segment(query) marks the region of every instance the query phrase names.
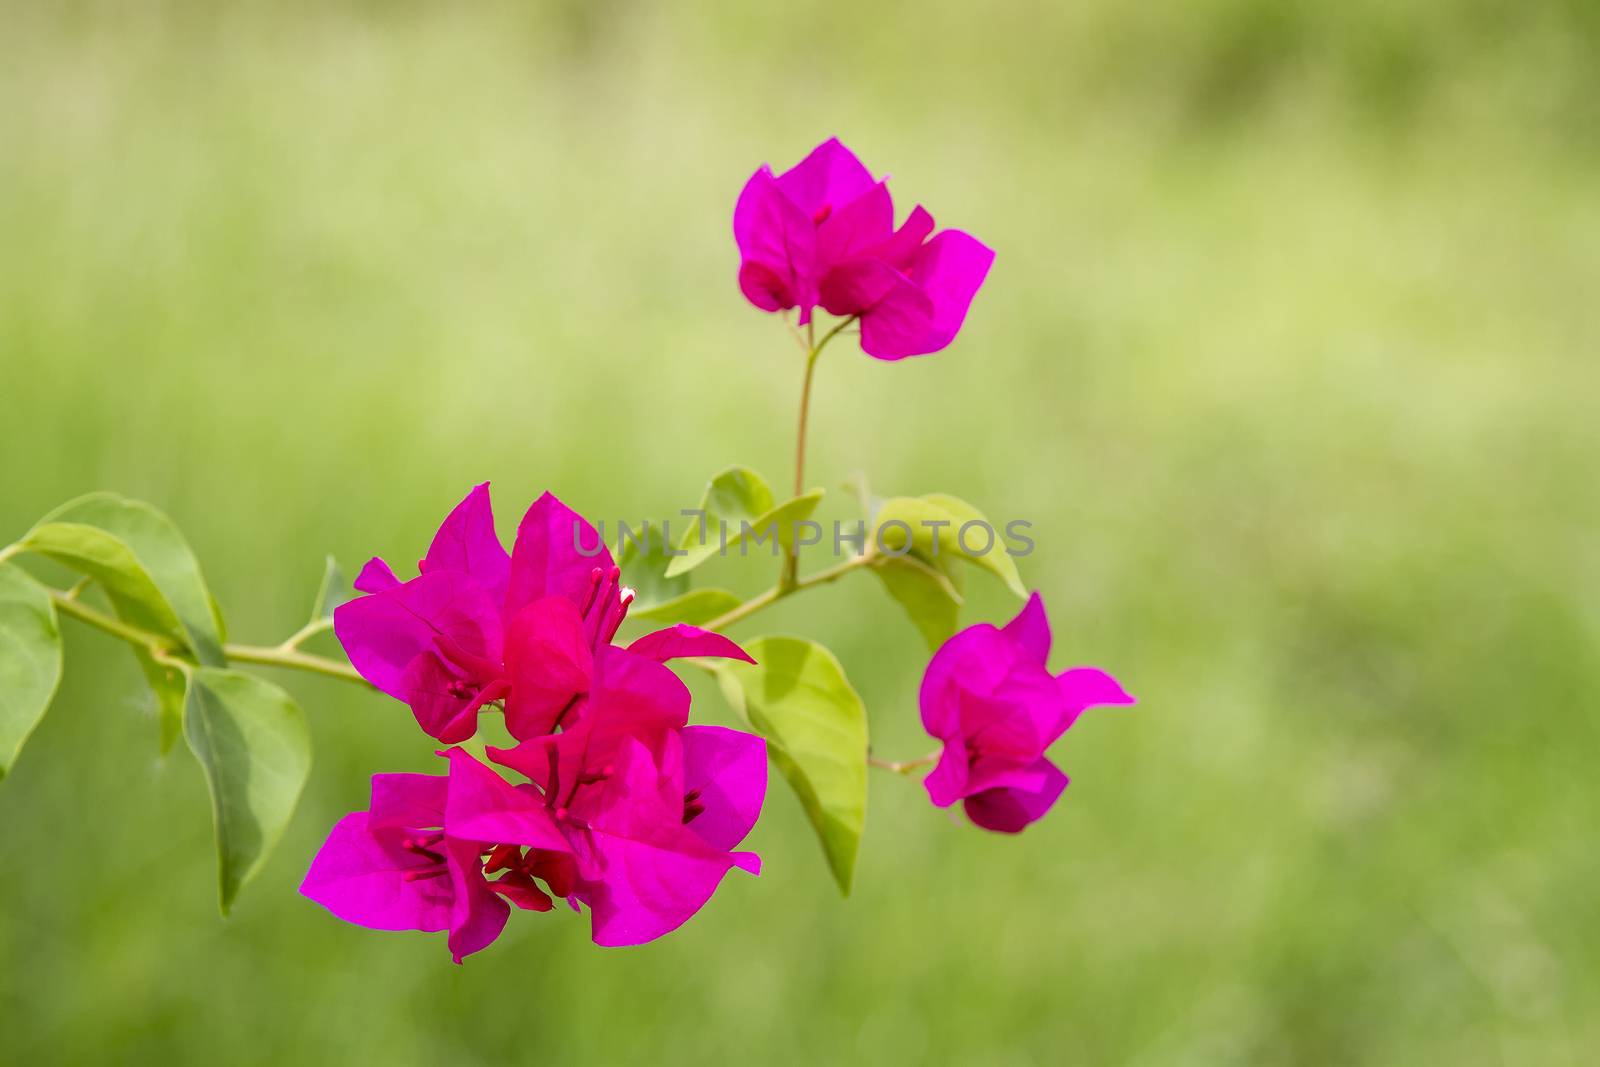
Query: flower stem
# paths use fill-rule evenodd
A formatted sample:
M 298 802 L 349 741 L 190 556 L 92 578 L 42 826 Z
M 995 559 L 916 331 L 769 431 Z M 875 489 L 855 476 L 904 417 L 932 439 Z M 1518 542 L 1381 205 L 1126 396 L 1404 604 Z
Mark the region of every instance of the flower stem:
M 926 756 L 915 759 L 903 761 L 895 761 L 883 760 L 868 754 L 867 759 L 867 765 L 901 775 L 908 775 L 920 768 L 936 763 L 939 757 L 939 753 L 931 753 Z
M 807 322 L 806 335 L 807 349 L 800 404 L 795 452 L 795 470 L 792 497 L 799 497 L 805 490 L 804 470 L 807 445 L 810 399 L 817 360 L 825 346 L 847 326 L 855 320 L 855 315 L 842 320 L 826 333 L 819 342 L 815 338 L 815 319 Z M 780 587 L 789 588 L 796 584 L 799 560 L 799 545 L 791 545 L 785 556 L 779 583 Z
M 155 656 L 167 655 L 174 651 L 173 642 L 162 636 L 131 625 L 113 616 L 101 612 L 85 605 L 74 594 L 51 590 L 51 598 L 57 610 L 121 640 L 140 646 Z
M 187 670 L 193 666 L 177 655 L 178 648 L 175 642 L 163 636 L 137 627 L 86 605 L 73 594 L 52 590 L 51 597 L 57 610 L 105 633 L 142 648 L 157 660 Z M 370 685 L 350 665 L 329 658 L 301 652 L 291 643 L 305 638 L 298 635 L 275 648 L 229 644 L 222 650 L 227 661 L 249 663 L 305 671 L 366 685 Z
M 302 652 L 292 647 L 266 647 L 228 644 L 224 649 L 224 654 L 229 661 L 234 661 L 306 671 L 367 686 L 371 686 L 353 667 L 330 658 Z
M 293 651 L 309 639 L 332 628 L 333 624 L 331 618 L 315 619 L 308 623 L 284 641 L 278 647 L 284 651 Z
M 718 632 L 752 615 L 789 595 L 807 589 L 833 582 L 854 570 L 871 564 L 873 560 L 871 552 L 864 552 L 805 578 L 786 584 L 781 582 L 702 625 L 704 629 Z
M 807 355 L 801 396 L 797 438 L 793 496 L 800 496 L 805 491 L 804 476 L 804 468 L 807 439 L 807 429 L 810 397 L 814 375 L 814 370 L 820 351 L 820 347 L 813 347 Z

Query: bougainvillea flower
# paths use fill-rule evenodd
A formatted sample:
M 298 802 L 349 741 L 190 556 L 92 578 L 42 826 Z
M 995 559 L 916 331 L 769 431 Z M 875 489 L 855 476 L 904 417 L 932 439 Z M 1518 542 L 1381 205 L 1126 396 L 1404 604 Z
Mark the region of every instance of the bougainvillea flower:
M 1017 833 L 1047 813 L 1067 784 L 1068 778 L 1045 756 L 1045 750 L 1071 726 L 1085 708 L 1097 705 L 1127 705 L 1135 702 L 1109 674 L 1094 668 L 1074 668 L 1053 676 L 1046 665 L 1052 639 L 1042 599 L 1035 592 L 1015 618 L 1002 629 L 985 623 L 963 629 L 944 643 L 929 663 L 919 693 L 924 729 L 945 743 L 938 762 L 923 782 L 934 805 L 944 808 L 961 799 L 966 813 L 975 824 L 998 832 Z
M 564 849 L 566 843 L 545 808 L 465 753 L 453 750 L 449 776 L 426 774 L 374 774 L 370 808 L 339 818 L 302 881 L 300 892 L 349 923 L 374 929 L 449 929 L 451 955 L 457 963 L 499 937 L 510 911 L 503 896 L 519 906 L 547 911 L 551 903 L 546 895 L 530 896 L 524 880 L 490 880 L 485 874 L 485 858 L 525 845 L 546 849 Z M 496 807 L 504 813 L 495 829 L 504 831 L 504 843 L 477 839 L 452 824 L 458 820 L 474 831 L 469 819 L 452 819 L 462 808 L 469 812 Z
M 939 351 L 955 338 L 993 260 L 993 252 L 968 234 L 954 229 L 934 235 L 934 218 L 918 205 L 897 231 L 894 226 L 894 206 L 885 181 L 876 180 L 849 149 L 833 138 L 818 146 L 795 167 L 777 176 L 765 165 L 748 180 L 735 206 L 734 233 L 741 256 L 739 287 L 752 304 L 768 312 L 796 308 L 804 325 L 818 304 L 837 316 L 860 316 L 863 350 L 878 358 L 892 360 Z
M 765 742 L 753 735 L 715 727 L 686 727 L 689 692 L 669 670 L 639 654 L 613 647 L 602 651 L 587 714 L 560 733 L 533 739 L 508 750 L 490 748 L 490 758 L 527 776 L 565 833 L 572 859 L 530 848 L 524 860 L 567 881 L 567 896 L 590 909 L 594 942 L 608 946 L 639 944 L 671 932 L 700 910 L 732 867 L 759 874 L 759 856 L 733 851 L 756 822 L 766 791 Z M 561 891 L 547 875 L 540 875 L 555 893 Z
M 425 733 L 451 744 L 473 736 L 481 709 L 503 700 L 509 729 L 519 740 L 548 733 L 573 712 L 590 686 L 594 652 L 612 641 L 634 595 L 620 584 L 620 571 L 592 524 L 547 492 L 523 515 L 512 552 L 507 554 L 497 537 L 487 483 L 476 487 L 448 516 L 419 565 L 419 577 L 403 583 L 381 558 L 369 561 L 354 584 L 364 595 L 336 609 L 333 627 L 354 667 L 378 689 L 408 704 Z M 744 655 L 728 639 L 680 625 L 667 631 L 657 647 L 694 649 L 673 655 Z
M 959 331 L 972 301 L 993 262 L 994 252 L 968 234 L 950 229 L 910 249 L 898 236 L 885 243 L 881 251 L 840 265 L 823 278 L 819 300 L 832 314 L 860 316 L 862 350 L 880 359 L 893 360 L 936 352 L 951 344 Z M 933 227 L 929 216 L 925 226 Z

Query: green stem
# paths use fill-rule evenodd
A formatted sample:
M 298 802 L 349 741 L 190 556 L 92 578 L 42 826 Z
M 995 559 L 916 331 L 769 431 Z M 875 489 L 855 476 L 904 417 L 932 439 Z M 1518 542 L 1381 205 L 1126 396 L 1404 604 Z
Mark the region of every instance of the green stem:
M 316 619 L 308 623 L 282 643 L 279 648 L 285 651 L 291 651 L 296 649 L 306 641 L 315 636 L 332 628 L 332 618 Z
M 781 582 L 701 626 L 704 630 L 720 631 L 797 592 L 833 582 L 854 570 L 872 563 L 872 554 L 868 552 L 854 556 L 820 572 L 787 584 Z
M 867 761 L 868 765 L 897 774 L 908 775 L 920 768 L 936 763 L 939 757 L 939 753 L 932 753 L 926 756 L 915 759 L 903 761 L 893 761 L 883 760 L 868 754 Z
M 238 645 L 230 644 L 224 647 L 225 658 L 232 661 L 306 671 L 363 685 L 371 686 L 353 667 L 330 658 L 302 652 L 293 648 Z
M 85 605 L 73 595 L 52 590 L 51 597 L 58 612 L 68 615 L 123 641 L 140 646 L 157 658 L 169 655 L 174 651 L 174 643 L 165 637 L 137 627 Z
M 20 544 L 13 544 L 0 549 L 0 564 L 4 563 L 11 558 L 21 554 L 24 550 Z
M 824 335 L 820 341 L 815 340 L 815 319 L 807 322 L 806 339 L 808 346 L 801 395 L 795 453 L 795 470 L 792 496 L 799 497 L 805 490 L 804 470 L 807 446 L 809 410 L 815 367 L 821 352 L 834 337 L 855 320 L 853 316 L 842 320 Z M 797 579 L 800 547 L 796 544 L 790 547 L 785 557 L 779 581 L 780 588 L 793 588 Z
M 168 638 L 132 625 L 86 605 L 72 595 L 52 589 L 51 598 L 58 611 L 130 644 L 141 647 L 155 659 L 187 671 L 193 666 L 179 656 L 177 644 Z M 301 652 L 287 643 L 274 648 L 229 644 L 222 649 L 226 660 L 300 670 L 366 685 L 370 684 L 348 665 L 329 658 Z

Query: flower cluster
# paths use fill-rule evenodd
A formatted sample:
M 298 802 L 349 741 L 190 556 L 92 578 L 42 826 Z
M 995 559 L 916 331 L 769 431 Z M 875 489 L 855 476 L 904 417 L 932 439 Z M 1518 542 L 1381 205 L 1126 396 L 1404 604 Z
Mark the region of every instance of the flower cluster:
M 1109 674 L 1094 668 L 1074 668 L 1053 676 L 1046 667 L 1052 636 L 1041 597 L 1035 592 L 1016 617 L 1003 627 L 981 624 L 966 628 L 945 642 L 929 663 L 920 688 L 921 719 L 927 732 L 944 743 L 936 767 L 923 781 L 933 804 L 945 808 L 960 799 L 971 822 L 990 830 L 1016 834 L 1044 815 L 1061 795 L 1069 780 L 1044 754 L 1086 708 L 1098 705 L 1129 705 L 1135 702 Z
M 449 948 L 457 962 L 495 940 L 512 907 L 548 911 L 555 896 L 589 909 L 596 944 L 640 944 L 674 930 L 704 906 L 731 867 L 759 874 L 759 857 L 735 850 L 758 818 L 766 790 L 766 750 L 761 738 L 730 729 L 688 725 L 690 692 L 664 662 L 678 656 L 750 658 L 726 637 L 683 624 L 650 633 L 624 648 L 612 643 L 633 596 L 590 524 L 547 492 L 527 510 L 509 555 L 497 538 L 487 485 L 480 485 L 445 519 L 413 579 L 402 582 L 382 559 L 370 560 L 355 583 L 363 595 L 337 609 L 334 629 L 355 668 L 374 686 L 409 705 L 423 731 L 449 745 L 471 738 L 485 709 L 502 710 L 514 747 L 486 749 L 487 758 L 517 778 L 516 783 L 458 747 L 442 750 L 449 771 L 443 775 L 383 774 L 373 777 L 370 807 L 340 820 L 313 862 L 300 891 L 346 921 L 378 929 L 449 930 Z
M 798 309 L 800 324 L 807 324 L 817 305 L 834 315 L 860 319 L 862 349 L 874 357 L 890 361 L 940 351 L 954 340 L 994 258 L 994 252 L 966 232 L 949 230 L 934 234 L 934 218 L 919 204 L 897 230 L 894 224 L 895 209 L 885 180 L 877 180 L 847 147 L 831 138 L 781 176 L 765 165 L 748 180 L 735 206 L 734 233 L 741 257 L 739 284 L 748 301 L 764 311 Z

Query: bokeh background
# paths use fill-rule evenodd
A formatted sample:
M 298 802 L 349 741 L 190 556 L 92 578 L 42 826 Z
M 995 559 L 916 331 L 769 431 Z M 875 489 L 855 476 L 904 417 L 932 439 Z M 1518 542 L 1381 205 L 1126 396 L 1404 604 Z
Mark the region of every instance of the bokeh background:
M 1075 782 L 1052 816 L 1016 840 L 985 834 L 933 811 L 915 783 L 876 774 L 854 898 L 837 899 L 793 797 L 777 785 L 754 841 L 768 863 L 761 879 L 734 877 L 689 927 L 641 950 L 597 950 L 574 916 L 515 916 L 505 939 L 458 969 L 437 936 L 371 933 L 341 924 L 294 893 L 309 857 L 336 816 L 363 803 L 367 774 L 433 762 L 402 707 L 333 682 L 283 675 L 312 718 L 317 762 L 291 832 L 229 920 L 216 917 L 208 805 L 192 759 L 157 757 L 151 707 L 126 651 L 70 622 L 66 684 L 0 795 L 0 1061 L 11 1063 L 947 1062 L 1584 1064 L 1600 1049 L 1600 850 L 1596 849 L 1600 421 L 1600 8 L 1592 3 L 1204 0 L 1017 4 L 808 2 L 740 8 L 574 0 L 553 5 L 0 3 L 0 543 L 70 495 L 108 487 L 158 503 L 189 532 L 238 640 L 270 642 L 300 624 L 326 554 L 411 560 L 471 482 L 493 479 L 504 531 L 545 487 L 597 518 L 659 517 L 696 500 L 709 472 L 743 461 L 786 483 L 801 363 L 780 326 L 740 300 L 728 220 L 743 178 L 838 133 L 910 203 L 991 242 L 999 259 L 959 341 L 942 355 L 890 366 L 836 344 L 819 367 L 811 480 L 833 487 L 858 469 L 886 492 L 948 491 L 1034 526 L 1040 549 L 1022 565 L 1054 611 L 1058 662 L 1109 666 L 1143 699 L 1135 711 L 1086 716 L 1056 750 Z M 741 632 L 806 631 L 833 646 L 866 701 L 881 754 L 921 754 L 913 694 L 927 652 L 869 575 L 793 600 Z M 966 619 L 1000 619 L 1014 605 L 976 573 Z M 753 592 L 769 568 L 718 567 Z M 725 717 L 715 691 L 696 680 L 701 715 Z

